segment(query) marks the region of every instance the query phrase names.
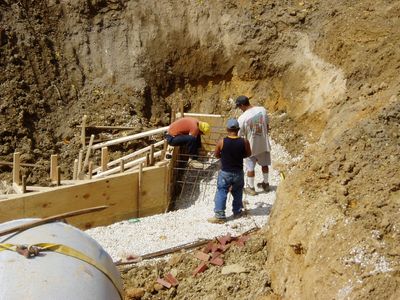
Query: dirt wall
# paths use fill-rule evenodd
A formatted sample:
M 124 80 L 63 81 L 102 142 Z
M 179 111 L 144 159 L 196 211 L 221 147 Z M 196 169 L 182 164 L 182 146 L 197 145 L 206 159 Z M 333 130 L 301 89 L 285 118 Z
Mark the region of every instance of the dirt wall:
M 253 103 L 265 105 L 271 113 L 272 137 L 296 155 L 304 158 L 288 171 L 286 179 L 279 188 L 277 201 L 272 213 L 270 225 L 266 230 L 268 257 L 265 267 L 274 293 L 288 299 L 397 298 L 399 287 L 399 229 L 396 222 L 399 210 L 399 84 L 396 76 L 400 67 L 399 45 L 399 5 L 397 1 L 272 1 L 111 1 L 101 0 L 79 1 L 4 1 L 0 2 L 0 63 L 3 71 L 0 75 L 1 122 L 0 159 L 10 160 L 15 149 L 23 152 L 22 162 L 38 162 L 42 167 L 29 172 L 28 181 L 34 183 L 48 168 L 46 161 L 52 153 L 61 153 L 63 161 L 71 161 L 78 155 L 79 137 L 76 128 L 85 112 L 89 117 L 88 123 L 104 125 L 134 125 L 138 131 L 151 127 L 168 124 L 170 109 L 183 99 L 186 111 L 238 115 L 232 108 L 232 99 L 241 94 L 251 95 Z

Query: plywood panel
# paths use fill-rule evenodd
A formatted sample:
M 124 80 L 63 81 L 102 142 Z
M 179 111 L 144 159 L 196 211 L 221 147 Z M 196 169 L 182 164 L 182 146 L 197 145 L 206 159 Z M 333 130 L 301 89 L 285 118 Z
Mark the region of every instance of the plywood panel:
M 99 212 L 73 217 L 68 219 L 69 223 L 80 228 L 88 228 L 103 225 L 108 225 L 115 222 L 137 216 L 138 176 L 138 171 L 115 175 L 105 178 L 82 181 L 76 181 L 76 185 L 56 187 L 46 191 L 35 193 L 28 193 L 10 199 L 0 200 L 0 223 L 11 220 L 32 217 L 37 217 L 42 218 L 80 209 L 103 205 L 107 205 L 110 207 Z M 151 215 L 158 213 L 164 213 L 168 204 L 169 182 L 169 170 L 168 166 L 156 166 L 145 168 L 143 170 L 142 196 L 139 204 L 139 212 L 141 217 Z
M 229 118 L 224 116 L 219 118 L 212 117 L 208 117 L 200 116 L 202 117 L 197 117 L 200 121 L 207 122 L 209 123 L 211 127 L 211 131 L 209 134 L 205 135 L 202 136 L 202 147 L 205 151 L 210 152 L 214 151 L 216 142 L 221 138 L 224 136 L 226 121 Z
M 143 173 L 142 192 L 140 205 L 139 210 L 139 216 L 141 217 L 158 213 L 164 213 L 167 205 L 167 197 L 165 189 L 165 184 L 166 168 L 162 167 L 152 167 L 148 168 L 144 168 Z
M 82 216 L 73 217 L 68 220 L 72 224 L 79 227 L 88 227 L 100 225 L 106 225 L 121 219 L 127 215 L 133 215 L 136 213 L 137 179 L 137 173 L 116 175 L 108 178 L 95 180 L 72 186 L 54 188 L 50 191 L 30 195 L 27 194 L 17 198 L 0 201 L 0 222 L 15 219 L 30 217 L 46 217 L 74 210 L 102 205 L 111 206 L 103 211 Z

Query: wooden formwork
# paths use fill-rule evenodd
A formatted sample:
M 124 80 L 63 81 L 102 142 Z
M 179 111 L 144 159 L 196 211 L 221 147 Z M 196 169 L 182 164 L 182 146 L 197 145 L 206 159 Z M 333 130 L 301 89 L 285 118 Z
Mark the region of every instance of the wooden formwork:
M 93 145 L 93 137 L 92 135 L 83 162 L 83 149 L 74 165 L 73 180 L 61 180 L 59 167 L 57 165 L 57 156 L 51 156 L 51 165 L 50 180 L 59 186 L 53 187 L 26 187 L 24 180 L 20 178 L 20 168 L 19 153 L 14 154 L 13 185 L 18 194 L 9 195 L 4 199 L 0 199 L 0 223 L 21 218 L 43 218 L 71 211 L 104 205 L 109 207 L 102 211 L 69 218 L 68 222 L 82 229 L 105 225 L 131 218 L 143 217 L 167 211 L 171 203 L 174 185 L 173 161 L 177 158 L 178 148 L 171 147 L 167 149 L 166 144 L 161 141 L 122 157 L 118 160 L 110 162 L 104 158 L 107 146 L 165 132 L 167 127 L 157 129 Z M 184 114 L 209 123 L 212 129 L 209 135 L 202 136 L 204 150 L 208 152 L 214 150 L 216 141 L 223 133 L 225 118 L 219 115 L 195 114 Z M 100 167 L 94 168 L 89 159 L 90 152 L 97 149 L 102 150 L 102 161 Z M 163 145 L 163 150 L 155 152 L 154 148 Z M 165 153 L 169 154 L 170 159 L 165 159 Z M 87 166 L 89 173 L 84 173 Z M 142 157 L 131 160 L 138 155 Z M 81 127 L 85 128 L 85 121 Z M 86 137 L 82 136 L 82 143 Z M 156 157 L 159 161 L 155 162 Z
M 170 200 L 167 192 L 170 184 L 169 169 L 173 162 L 167 162 L 162 166 L 154 166 L 131 172 L 114 175 L 105 178 L 88 180 L 83 180 L 71 186 L 63 186 L 51 188 L 47 191 L 15 195 L 8 199 L 0 200 L 0 222 L 23 218 L 42 218 L 75 210 L 103 205 L 110 207 L 100 212 L 69 218 L 68 222 L 75 226 L 85 229 L 95 226 L 108 225 L 112 223 L 134 217 L 141 217 L 164 212 Z M 139 175 L 141 171 L 141 180 L 139 189 Z

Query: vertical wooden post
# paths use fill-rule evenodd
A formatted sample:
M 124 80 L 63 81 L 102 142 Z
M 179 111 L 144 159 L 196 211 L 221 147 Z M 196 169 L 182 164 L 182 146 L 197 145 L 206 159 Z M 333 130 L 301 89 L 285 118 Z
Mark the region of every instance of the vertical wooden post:
M 185 117 L 184 116 L 184 103 L 182 98 L 180 101 L 180 110 L 181 118 Z
M 166 151 L 165 150 L 161 150 L 160 160 L 164 160 L 165 158 Z
M 146 154 L 146 158 L 145 167 L 148 167 L 150 164 L 150 154 L 148 151 Z
M 26 193 L 27 192 L 26 185 L 26 175 L 23 175 L 22 178 L 22 193 Z
M 101 169 L 103 172 L 107 170 L 107 165 L 109 160 L 108 149 L 107 147 L 102 147 L 101 150 Z
M 150 147 L 150 156 L 149 165 L 152 166 L 154 165 L 154 146 L 153 143 Z
M 55 155 L 51 155 L 50 162 L 50 178 L 51 182 L 56 182 L 57 180 L 57 170 L 58 160 L 58 156 L 56 153 Z
M 173 109 L 171 111 L 171 118 L 170 122 L 173 123 L 175 121 L 176 117 L 176 111 L 177 110 Z
M 143 169 L 143 163 L 141 163 L 139 164 L 138 181 L 138 187 L 137 204 L 136 202 L 137 210 L 137 218 L 141 217 L 140 216 L 140 205 L 142 197 L 142 193 Z
M 61 185 L 61 171 L 60 166 L 57 166 L 56 171 L 57 176 L 56 185 L 59 186 Z
M 20 152 L 15 152 L 13 155 L 13 183 L 20 185 L 21 181 L 20 176 L 21 169 L 20 171 Z
M 86 127 L 87 115 L 84 115 L 82 119 L 81 135 L 81 139 L 82 147 L 84 148 L 86 144 L 86 140 L 85 142 L 86 136 Z
M 76 159 L 74 160 L 73 171 L 73 180 L 77 180 L 78 170 L 78 159 Z
M 94 139 L 94 135 L 92 134 L 90 138 L 89 144 L 87 150 L 83 166 L 82 171 L 83 172 L 85 172 L 85 170 L 88 164 L 90 155 L 91 149 Z
M 93 161 L 89 161 L 88 169 L 88 173 L 89 179 L 92 179 L 93 167 Z
M 164 140 L 163 149 L 166 153 L 167 152 L 168 144 L 167 140 Z
M 77 176 L 79 180 L 79 175 L 81 173 L 82 169 L 82 164 L 83 154 L 83 150 L 81 150 L 79 151 L 78 160 L 78 170 L 77 174 L 78 176 Z
M 124 161 L 122 158 L 120 161 L 120 172 L 123 173 L 125 169 L 124 168 Z

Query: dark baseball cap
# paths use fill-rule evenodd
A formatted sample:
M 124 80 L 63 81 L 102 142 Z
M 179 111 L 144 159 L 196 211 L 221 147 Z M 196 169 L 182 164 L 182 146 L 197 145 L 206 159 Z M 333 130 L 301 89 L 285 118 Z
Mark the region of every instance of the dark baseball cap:
M 241 105 L 247 105 L 251 104 L 249 102 L 249 98 L 246 96 L 242 95 L 237 97 L 235 102 L 236 104 L 236 108 L 240 106 Z
M 227 123 L 227 129 L 238 129 L 236 130 L 240 129 L 239 123 L 238 123 L 237 119 L 232 118 L 228 120 Z

